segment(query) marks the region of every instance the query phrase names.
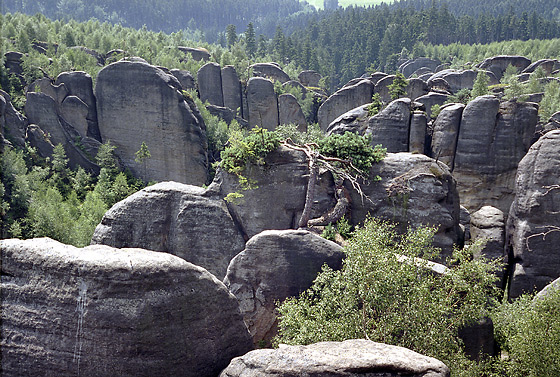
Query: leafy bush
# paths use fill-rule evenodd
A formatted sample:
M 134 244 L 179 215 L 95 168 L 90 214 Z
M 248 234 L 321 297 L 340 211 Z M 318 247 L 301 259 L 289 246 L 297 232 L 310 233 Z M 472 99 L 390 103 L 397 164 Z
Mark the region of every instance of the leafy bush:
M 523 296 L 512 303 L 505 302 L 498 307 L 493 316 L 497 338 L 502 348 L 508 354 L 508 375 L 515 377 L 519 376 L 540 377 L 560 376 L 560 315 L 560 290 L 556 290 L 548 293 L 545 297 L 534 300 L 531 295 Z
M 461 250 L 456 250 L 447 273 L 440 275 L 430 272 L 427 260 L 418 258 L 433 258 L 439 252 L 431 245 L 435 229 L 421 227 L 402 236 L 397 235 L 395 225 L 375 219 L 369 219 L 362 228 L 357 229 L 345 248 L 346 258 L 340 271 L 334 271 L 325 265 L 310 289 L 302 293 L 299 298 L 290 298 L 280 305 L 279 332 L 277 342 L 292 344 L 308 344 L 321 341 L 338 341 L 355 338 L 367 338 L 375 341 L 402 346 L 442 360 L 458 373 L 464 372 L 463 367 L 469 363 L 462 350 L 462 344 L 458 336 L 459 329 L 488 315 L 496 293 L 494 272 L 497 264 L 475 257 L 480 245 Z
M 542 122 L 547 122 L 549 119 L 555 112 L 560 111 L 560 84 L 555 80 L 548 83 L 545 89 L 544 95 L 541 101 L 539 109 L 539 117 Z
M 373 163 L 380 162 L 385 156 L 387 150 L 380 145 L 372 147 L 370 137 L 360 135 L 347 131 L 344 135 L 334 134 L 324 139 L 319 142 L 320 152 L 325 156 L 338 158 L 351 161 L 353 165 L 367 176 Z
M 313 123 L 308 125 L 307 132 L 302 132 L 298 130 L 298 126 L 294 124 L 283 125 L 279 125 L 275 130 L 275 131 L 283 141 L 284 140 L 291 139 L 294 143 L 299 144 L 314 143 L 318 143 L 326 137 L 323 132 L 320 128 L 317 123 Z

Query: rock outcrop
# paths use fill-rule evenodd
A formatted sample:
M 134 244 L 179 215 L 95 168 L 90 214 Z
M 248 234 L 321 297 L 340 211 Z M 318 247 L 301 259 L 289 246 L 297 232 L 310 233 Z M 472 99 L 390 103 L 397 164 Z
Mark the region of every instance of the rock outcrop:
M 461 104 L 450 104 L 441 107 L 440 113 L 433 124 L 432 129 L 431 155 L 438 160 L 444 162 L 452 171 L 454 166 L 455 153 L 457 145 L 457 141 L 462 115 L 465 105 Z
M 284 83 L 290 80 L 289 75 L 281 69 L 277 63 L 272 62 L 270 63 L 257 63 L 250 66 L 253 72 L 253 77 L 261 77 L 269 79 L 273 81 L 278 81 Z
M 558 246 L 560 242 L 560 232 L 558 228 L 560 221 L 560 156 L 558 152 L 560 145 L 560 130 L 555 130 L 547 133 L 536 142 L 519 164 L 515 188 L 516 196 L 510 210 L 507 225 L 507 246 L 509 254 L 511 269 L 509 297 L 515 298 L 523 293 L 541 289 L 552 281 L 560 276 L 560 256 Z
M 202 188 L 171 182 L 163 182 L 146 188 L 115 204 L 105 215 L 93 234 L 92 244 L 103 244 L 115 247 L 136 247 L 173 254 L 187 261 L 205 268 L 220 279 L 224 277 L 230 260 L 245 247 L 243 236 L 229 213 L 225 203 L 221 197 L 214 197 Z
M 488 206 L 484 206 L 479 210 L 471 214 L 470 225 L 470 232 L 472 240 L 482 239 L 486 240 L 485 246 L 481 251 L 482 255 L 491 260 L 505 260 L 504 250 L 505 244 L 505 214 L 500 210 L 494 207 Z M 504 271 L 499 271 L 497 275 L 501 281 L 504 275 Z M 498 284 L 501 286 L 501 282 Z
M 270 130 L 274 130 L 279 123 L 278 103 L 277 98 L 272 81 L 259 77 L 254 77 L 248 80 L 247 89 L 248 119 L 250 128 L 257 126 Z
M 241 317 L 236 299 L 227 290 L 225 286 L 207 271 L 172 255 L 139 249 L 116 249 L 106 246 L 91 246 L 81 249 L 48 239 L 0 241 L 2 264 L 2 326 L 1 337 L 3 373 L 7 375 L 79 376 L 216 376 L 234 357 L 242 355 L 252 349 L 250 337 Z
M 99 129 L 104 142 L 109 141 L 116 147 L 115 152 L 125 166 L 137 176 L 146 181 L 152 180 L 161 181 L 171 180 L 190 184 L 201 185 L 207 182 L 207 166 L 205 125 L 199 121 L 180 91 L 181 87 L 176 78 L 160 69 L 143 62 L 121 61 L 107 66 L 99 72 L 95 92 L 97 101 Z M 142 163 L 137 162 L 135 154 L 144 141 L 152 156 Z
M 291 94 L 283 94 L 278 97 L 279 119 L 279 125 L 293 124 L 298 126 L 298 130 L 302 132 L 307 132 L 307 122 L 304 115 L 303 111 L 296 98 Z
M 326 130 L 332 121 L 344 113 L 357 107 L 371 102 L 374 85 L 370 80 L 364 79 L 353 85 L 344 88 L 336 92 L 327 99 L 320 107 L 318 111 L 318 122 L 321 129 Z
M 240 308 L 246 324 L 253 338 L 253 344 L 262 346 L 266 345 L 270 346 L 271 340 L 277 333 L 277 316 L 276 303 L 281 302 L 290 297 L 296 297 L 311 286 L 324 264 L 336 270 L 342 266 L 343 252 L 340 246 L 317 235 L 303 230 L 269 230 L 258 234 L 249 240 L 244 250 L 235 257 L 229 265 L 224 283 L 240 302 Z
M 407 98 L 402 98 L 392 102 L 385 108 L 377 114 L 369 119 L 369 123 L 365 135 L 371 135 L 373 146 L 380 144 L 387 149 L 387 151 L 392 153 L 401 152 L 408 152 L 409 145 L 409 136 L 411 112 L 411 100 Z
M 0 128 L 2 129 L 2 133 L 4 137 L 17 146 L 23 148 L 25 145 L 25 140 L 26 128 L 28 123 L 26 118 L 14 108 L 11 102 L 11 98 L 8 93 L 0 90 Z
M 190 54 L 193 59 L 197 61 L 207 61 L 211 58 L 211 54 L 204 48 L 199 48 L 187 47 L 179 46 L 178 49 L 182 52 L 186 54 Z
M 501 55 L 485 59 L 485 60 L 477 65 L 477 68 L 490 71 L 495 75 L 498 80 L 502 79 L 503 74 L 509 65 L 511 65 L 516 68 L 517 68 L 518 72 L 521 72 L 527 68 L 532 62 L 527 58 L 522 56 L 515 56 Z
M 413 60 L 408 60 L 399 66 L 399 70 L 405 77 L 409 77 L 416 71 L 421 68 L 427 68 L 433 72 L 435 72 L 437 67 L 442 63 L 438 60 L 434 60 L 424 57 L 420 57 Z
M 252 351 L 241 357 L 235 358 L 225 370 L 221 373 L 219 377 L 280 377 L 303 376 L 357 377 L 375 376 L 392 377 L 403 376 L 428 377 L 448 377 L 450 372 L 446 365 L 436 359 L 422 355 L 405 348 L 373 342 L 368 340 L 347 340 L 343 342 L 323 342 L 305 346 L 290 346 L 282 345 L 277 349 L 266 349 Z
M 175 76 L 181 85 L 182 89 L 185 90 L 194 90 L 196 89 L 196 85 L 195 80 L 191 73 L 185 70 L 175 69 L 171 69 L 170 72 L 173 76 Z
M 204 104 L 207 100 L 210 104 L 223 107 L 224 105 L 224 101 L 222 87 L 222 78 L 220 65 L 218 63 L 210 62 L 207 63 L 198 70 L 197 75 L 198 87 L 201 100 Z
M 238 113 L 239 117 L 244 117 L 243 111 L 242 94 L 242 88 L 240 80 L 236 70 L 234 66 L 229 65 L 222 68 L 221 72 L 222 80 L 223 106 L 228 108 Z
M 301 72 L 298 76 L 298 79 L 301 84 L 307 87 L 319 87 L 319 83 L 321 79 L 322 78 L 320 74 L 315 71 L 311 70 L 306 70 Z

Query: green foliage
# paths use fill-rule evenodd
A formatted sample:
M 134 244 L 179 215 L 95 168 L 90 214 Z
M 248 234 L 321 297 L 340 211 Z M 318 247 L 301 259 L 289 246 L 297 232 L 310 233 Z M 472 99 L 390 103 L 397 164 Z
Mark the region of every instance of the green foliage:
M 375 341 L 407 347 L 417 352 L 437 358 L 447 363 L 457 375 L 466 374 L 462 368 L 468 363 L 458 336 L 459 329 L 488 315 L 496 293 L 494 272 L 498 266 L 490 262 L 474 257 L 480 245 L 463 250 L 456 250 L 447 273 L 441 275 L 430 272 L 427 260 L 418 258 L 432 258 L 439 253 L 431 244 L 435 229 L 421 228 L 401 236 L 396 233 L 395 225 L 375 219 L 369 219 L 362 228 L 357 229 L 345 248 L 346 258 L 340 271 L 333 271 L 325 265 L 311 287 L 297 298 L 290 298 L 280 305 L 279 331 L 278 342 L 290 344 L 308 344 L 321 341 L 338 341 L 355 338 L 367 338 Z
M 479 71 L 475 80 L 473 86 L 471 93 L 471 98 L 476 98 L 479 96 L 485 95 L 489 93 L 488 89 L 489 79 L 488 75 L 483 71 Z
M 335 241 L 336 235 L 337 233 L 344 239 L 349 239 L 352 235 L 352 227 L 349 223 L 345 216 L 338 220 L 336 224 L 331 223 L 326 226 L 325 227 L 321 235 L 324 238 L 328 240 Z
M 397 72 L 393 81 L 392 84 L 388 85 L 389 94 L 393 100 L 401 97 L 405 95 L 406 95 L 406 88 L 408 84 L 408 81 L 401 72 Z
M 275 131 L 279 136 L 281 140 L 285 140 L 290 139 L 296 144 L 300 144 L 300 145 L 312 143 L 318 143 L 326 137 L 323 132 L 320 128 L 317 123 L 312 123 L 314 124 L 309 124 L 306 132 L 299 131 L 298 126 L 294 124 L 282 125 L 278 126 Z
M 370 137 L 359 135 L 351 132 L 347 132 L 343 135 L 333 134 L 319 142 L 320 151 L 324 156 L 337 158 L 351 161 L 356 168 L 367 176 L 369 175 L 369 171 L 373 163 L 380 162 L 385 156 L 387 150 L 379 145 L 372 147 Z
M 445 103 L 460 103 L 467 104 L 471 99 L 471 92 L 472 91 L 467 88 L 462 88 L 464 89 L 459 90 L 456 94 L 449 96 Z
M 434 104 L 431 108 L 431 117 L 432 119 L 436 119 L 440 113 L 441 111 L 441 106 L 437 104 Z
M 542 122 L 547 122 L 554 113 L 560 111 L 560 85 L 557 80 L 553 80 L 546 85 L 544 95 L 541 101 L 539 109 L 539 117 Z
M 558 346 L 560 342 L 560 290 L 554 289 L 542 298 L 534 299 L 530 295 L 523 296 L 512 303 L 504 302 L 497 308 L 492 317 L 494 322 L 497 339 L 507 355 L 508 375 L 514 377 L 520 376 L 539 377 L 550 377 L 560 375 L 560 350 Z
M 367 108 L 368 113 L 368 117 L 371 117 L 377 114 L 382 109 L 383 105 L 383 104 L 380 98 L 379 93 L 374 93 L 372 97 L 372 101 L 371 103 Z

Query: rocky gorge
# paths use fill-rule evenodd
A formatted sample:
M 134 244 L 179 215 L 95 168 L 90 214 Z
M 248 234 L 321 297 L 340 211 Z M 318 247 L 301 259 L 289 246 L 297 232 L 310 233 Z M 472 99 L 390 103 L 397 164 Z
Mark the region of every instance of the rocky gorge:
M 93 157 L 101 144 L 110 141 L 121 164 L 143 180 L 159 181 L 115 204 L 98 224 L 89 247 L 80 249 L 48 239 L 0 240 L 2 267 L 2 371 L 7 374 L 86 375 L 155 375 L 230 376 L 319 374 L 323 375 L 448 376 L 450 371 L 441 362 L 400 348 L 367 341 L 357 341 L 250 351 L 269 344 L 277 332 L 276 303 L 307 290 L 324 264 L 338 270 L 345 256 L 340 246 L 296 225 L 305 205 L 309 171 L 304 152 L 282 147 L 268 154 L 263 164 L 246 166 L 245 176 L 259 187 L 245 191 L 243 201 L 229 202 L 223 198 L 239 189 L 238 177 L 220 168 L 210 182 L 207 129 L 198 107 L 182 90 L 193 89 L 194 74 L 154 66 L 139 58 L 129 58 L 104 66 L 95 81 L 85 72 L 66 72 L 53 81 L 46 78 L 29 85 L 24 116 L 15 110 L 7 93 L 0 92 L 0 121 L 3 143 L 22 146 L 27 142 L 48 158 L 57 144 L 63 144 L 71 165 L 96 173 L 100 170 Z M 403 232 L 408 227 L 437 226 L 434 242 L 447 257 L 454 248 L 480 238 L 489 240 L 482 252 L 490 258 L 505 260 L 499 283 L 511 300 L 526 292 L 540 291 L 560 276 L 558 250 L 560 215 L 560 130 L 538 124 L 538 102 L 502 99 L 500 92 L 478 97 L 466 104 L 444 102 L 463 88 L 472 88 L 476 75 L 474 70 L 452 70 L 426 58 L 403 62 L 398 69 L 409 78 L 406 95 L 392 100 L 388 88 L 395 76 L 377 72 L 354 80 L 328 97 L 318 86 L 317 72 L 302 72 L 295 84 L 277 63 L 256 63 L 247 82 L 241 82 L 234 67 L 208 62 L 196 74 L 196 90 L 209 109 L 234 112 L 243 124 L 273 130 L 280 125 L 294 123 L 302 131 L 315 121 L 326 134 L 358 133 L 371 136 L 371 144 L 387 147 L 387 157 L 370 169 L 368 181 L 361 185 L 366 201 L 352 185 L 346 184 L 349 199 L 348 222 L 357 226 L 370 215 L 398 223 Z M 496 84 L 510 64 L 520 75 L 529 74 L 539 65 L 551 72 L 560 64 L 556 61 L 532 62 L 521 56 L 498 56 L 480 63 L 477 68 Z M 311 217 L 317 217 L 335 206 L 337 185 L 330 171 L 320 171 Z M 306 116 L 294 96 L 276 93 L 274 81 L 284 85 L 299 85 L 314 98 L 313 112 Z M 135 153 L 145 141 L 152 155 L 144 165 L 135 159 Z M 368 107 L 376 92 L 386 106 L 370 117 Z M 433 105 L 442 105 L 436 118 L 430 117 Z M 477 344 L 483 350 L 492 339 Z M 484 329 L 472 336 L 482 340 Z

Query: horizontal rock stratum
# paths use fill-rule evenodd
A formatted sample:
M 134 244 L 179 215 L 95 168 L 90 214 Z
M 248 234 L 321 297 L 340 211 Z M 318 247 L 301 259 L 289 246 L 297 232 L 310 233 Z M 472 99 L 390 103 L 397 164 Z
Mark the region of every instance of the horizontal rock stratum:
M 232 359 L 252 349 L 251 339 L 242 319 L 235 297 L 228 292 L 225 286 L 205 270 L 170 254 L 139 249 L 119 249 L 98 245 L 80 249 L 47 238 L 28 240 L 0 240 L 2 270 L 1 299 L 2 303 L 1 356 L 3 375 L 12 376 L 216 376 Z

